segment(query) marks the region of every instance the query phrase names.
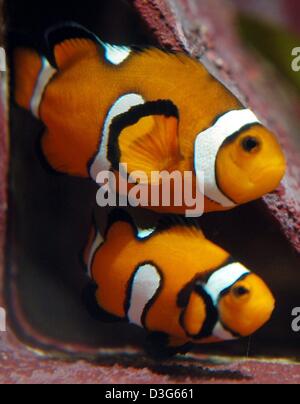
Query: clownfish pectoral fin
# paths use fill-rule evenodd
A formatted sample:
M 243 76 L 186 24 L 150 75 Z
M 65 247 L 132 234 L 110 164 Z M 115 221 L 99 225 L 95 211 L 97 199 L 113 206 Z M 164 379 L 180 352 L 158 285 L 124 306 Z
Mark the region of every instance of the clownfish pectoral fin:
M 190 296 L 188 304 L 184 311 L 183 322 L 183 326 L 187 334 L 193 337 L 200 335 L 207 317 L 207 312 L 206 314 L 207 309 L 206 304 L 202 296 L 198 295 L 197 293 L 193 292 Z
M 161 361 L 162 360 L 167 360 L 179 354 L 184 355 L 190 351 L 192 346 L 188 341 L 171 337 L 163 333 L 151 333 L 147 338 L 144 348 L 147 354 L 155 360 Z
M 131 178 L 131 179 L 140 183 L 145 182 L 140 177 L 141 172 L 147 175 L 147 184 L 153 184 L 153 179 L 151 175 L 153 172 L 170 171 L 174 171 L 178 166 L 182 159 L 180 151 L 178 133 L 179 115 L 177 107 L 170 101 L 160 100 L 159 101 L 149 102 L 133 107 L 127 112 L 116 117 L 113 121 L 110 127 L 110 135 L 108 145 L 108 159 L 113 167 L 116 171 L 120 171 L 120 165 Z
M 124 322 L 124 319 L 119 318 L 107 312 L 100 307 L 98 303 L 96 298 L 96 294 L 98 287 L 94 282 L 89 282 L 85 288 L 82 293 L 82 299 L 84 306 L 87 310 L 89 314 L 94 320 L 103 322 L 104 323 L 119 323 Z
M 62 24 L 49 29 L 46 33 L 46 41 L 48 46 L 49 56 L 50 60 L 61 70 L 82 58 L 90 54 L 93 55 L 99 55 L 99 46 L 101 46 L 101 41 L 91 32 L 75 22 Z

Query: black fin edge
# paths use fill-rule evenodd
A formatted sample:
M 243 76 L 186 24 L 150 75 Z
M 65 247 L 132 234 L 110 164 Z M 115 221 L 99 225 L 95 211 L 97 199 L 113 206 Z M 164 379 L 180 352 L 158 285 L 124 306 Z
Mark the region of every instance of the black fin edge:
M 106 238 L 109 231 L 114 224 L 120 222 L 125 222 L 132 226 L 132 227 L 137 234 L 137 227 L 133 219 L 129 213 L 128 213 L 123 209 L 118 208 L 113 210 L 113 211 L 109 213 L 108 218 L 106 229 L 105 238 Z
M 45 32 L 45 38 L 48 50 L 48 55 L 49 61 L 53 66 L 57 68 L 57 66 L 54 54 L 54 50 L 55 46 L 67 40 L 72 39 L 78 38 L 83 39 L 89 39 L 96 43 L 100 45 L 101 43 L 100 39 L 95 34 L 76 22 L 70 21 L 71 22 L 57 24 L 50 28 Z
M 197 231 L 202 232 L 201 229 L 199 222 L 195 219 L 189 218 L 183 217 L 185 216 L 171 215 L 163 215 L 159 220 L 157 226 L 157 230 L 163 232 L 161 231 L 165 231 L 169 230 L 175 226 L 179 226 L 186 227 L 197 230 Z

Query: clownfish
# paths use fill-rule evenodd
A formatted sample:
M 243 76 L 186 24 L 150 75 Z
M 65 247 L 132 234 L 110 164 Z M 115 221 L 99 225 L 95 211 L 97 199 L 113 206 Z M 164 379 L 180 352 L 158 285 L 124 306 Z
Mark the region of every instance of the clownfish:
M 26 109 L 43 122 L 46 128 L 42 140 L 42 150 L 48 161 L 55 170 L 71 175 L 91 178 L 96 181 L 100 172 L 111 170 L 118 176 L 135 180 L 137 171 L 145 173 L 147 186 L 155 185 L 160 187 L 162 183 L 155 184 L 151 172 L 188 172 L 192 174 L 191 187 L 195 192 L 200 182 L 201 174 L 204 174 L 204 212 L 232 209 L 238 205 L 257 199 L 277 188 L 285 173 L 286 163 L 282 150 L 274 135 L 264 126 L 252 111 L 244 107 L 230 91 L 209 73 L 199 61 L 184 53 L 173 53 L 154 48 L 137 49 L 133 47 L 115 46 L 103 42 L 91 32 L 73 22 L 49 30 L 46 35 L 49 52 L 48 58 L 26 48 L 17 48 L 14 53 L 14 91 L 17 104 Z M 153 210 L 180 214 L 186 212 L 186 205 L 176 206 L 172 201 L 171 206 L 153 207 Z
M 106 232 L 104 236 L 94 227 L 85 251 L 84 260 L 93 285 L 89 288 L 89 308 L 95 317 L 99 313 L 99 319 L 126 321 L 147 330 L 153 341 L 157 341 L 156 348 L 171 354 L 182 352 L 192 344 L 211 343 L 236 339 L 242 337 L 250 336 L 268 322 L 273 312 L 275 305 L 274 297 L 264 282 L 244 266 L 236 261 L 224 250 L 206 239 L 199 227 L 193 222 L 163 217 L 154 228 L 146 229 L 139 228 L 129 214 L 123 211 L 115 210 L 110 215 Z

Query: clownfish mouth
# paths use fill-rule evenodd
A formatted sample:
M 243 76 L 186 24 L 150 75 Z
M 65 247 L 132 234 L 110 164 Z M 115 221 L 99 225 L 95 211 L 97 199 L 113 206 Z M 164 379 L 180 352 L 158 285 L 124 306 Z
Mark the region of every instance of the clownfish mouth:
M 277 164 L 279 165 L 273 165 L 265 168 L 265 169 L 258 171 L 255 175 L 251 176 L 251 181 L 253 185 L 260 184 L 264 182 L 271 182 L 272 184 L 276 183 L 275 189 L 277 187 L 284 176 L 286 168 L 286 165 L 282 163 Z
M 286 168 L 285 164 L 280 164 L 276 166 L 271 166 L 257 172 L 251 176 L 247 182 L 245 180 L 243 189 L 239 193 L 236 189 L 234 198 L 237 204 L 241 204 L 249 202 L 251 200 L 255 200 L 274 191 L 276 189 L 277 189 L 284 176 Z

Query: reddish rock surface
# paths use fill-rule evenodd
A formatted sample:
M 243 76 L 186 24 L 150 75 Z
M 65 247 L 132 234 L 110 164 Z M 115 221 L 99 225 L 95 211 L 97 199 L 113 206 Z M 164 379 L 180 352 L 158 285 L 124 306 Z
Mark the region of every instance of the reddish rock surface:
M 38 356 L 27 350 L 12 337 L 1 335 L 0 340 L 0 384 L 7 384 L 171 384 L 187 384 L 191 383 L 204 384 L 279 384 L 300 384 L 300 365 L 285 363 L 270 363 L 259 361 L 220 359 L 214 358 L 209 360 L 205 357 L 197 356 L 190 356 L 184 359 L 162 364 L 155 363 L 142 357 L 139 353 L 132 352 L 120 353 L 108 353 L 97 362 L 78 361 L 74 363 L 67 361 L 50 359 L 46 357 Z

